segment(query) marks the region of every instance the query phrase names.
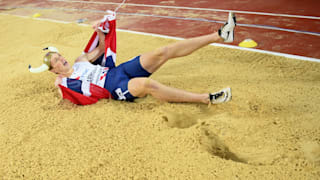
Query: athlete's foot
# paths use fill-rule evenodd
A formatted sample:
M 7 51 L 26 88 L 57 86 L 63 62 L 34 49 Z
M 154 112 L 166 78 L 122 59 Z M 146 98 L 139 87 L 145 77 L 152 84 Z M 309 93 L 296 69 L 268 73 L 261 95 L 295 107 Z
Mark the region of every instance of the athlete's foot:
M 230 101 L 232 99 L 231 88 L 228 87 L 228 88 L 223 89 L 218 92 L 212 93 L 209 94 L 209 96 L 211 104 L 218 104 Z
M 218 31 L 219 36 L 225 41 L 223 42 L 231 43 L 229 42 L 233 42 L 234 38 L 234 30 L 236 26 L 236 17 L 234 13 L 233 12 L 229 12 L 229 15 L 228 20 Z

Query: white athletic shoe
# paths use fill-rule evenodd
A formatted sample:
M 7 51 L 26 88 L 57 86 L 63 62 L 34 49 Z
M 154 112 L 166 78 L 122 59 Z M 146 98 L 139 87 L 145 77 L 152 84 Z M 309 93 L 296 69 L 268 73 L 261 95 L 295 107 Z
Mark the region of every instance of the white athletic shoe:
M 228 20 L 218 31 L 219 36 L 223 38 L 225 40 L 223 41 L 228 43 L 233 42 L 234 38 L 234 30 L 236 26 L 236 17 L 234 13 L 233 12 L 229 12 L 229 15 Z
M 209 94 L 210 102 L 213 104 L 218 104 L 230 101 L 232 99 L 231 88 L 228 87 L 228 88 L 223 89 L 218 92 L 212 93 Z

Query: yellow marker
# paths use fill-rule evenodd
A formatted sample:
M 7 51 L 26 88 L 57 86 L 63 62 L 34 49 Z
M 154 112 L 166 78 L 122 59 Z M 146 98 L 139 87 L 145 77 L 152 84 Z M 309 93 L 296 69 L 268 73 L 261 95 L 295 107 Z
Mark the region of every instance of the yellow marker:
M 240 47 L 252 48 L 257 46 L 258 45 L 254 40 L 250 39 L 246 39 L 240 43 L 239 44 Z
M 41 16 L 41 14 L 40 13 L 36 13 L 32 15 L 33 18 L 37 18 Z

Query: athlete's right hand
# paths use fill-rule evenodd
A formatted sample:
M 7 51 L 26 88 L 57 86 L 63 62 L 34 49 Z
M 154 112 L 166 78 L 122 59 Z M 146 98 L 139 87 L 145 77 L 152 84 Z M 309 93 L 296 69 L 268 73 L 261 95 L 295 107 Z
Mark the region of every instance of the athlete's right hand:
M 97 28 L 100 26 L 101 22 L 101 20 L 98 20 L 93 22 L 92 27 L 96 32 L 101 31 Z

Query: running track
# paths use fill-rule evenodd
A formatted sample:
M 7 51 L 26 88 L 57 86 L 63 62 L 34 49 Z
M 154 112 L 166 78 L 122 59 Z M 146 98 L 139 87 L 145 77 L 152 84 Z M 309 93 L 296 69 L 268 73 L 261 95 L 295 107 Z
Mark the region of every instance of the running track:
M 192 37 L 209 33 L 221 26 L 227 17 L 229 10 L 235 11 L 237 15 L 238 24 L 235 35 L 236 39 L 233 45 L 236 45 L 243 40 L 247 38 L 251 38 L 258 42 L 258 49 L 316 58 L 320 59 L 320 0 L 307 0 L 303 1 L 293 0 L 248 0 L 242 1 L 232 0 L 228 1 L 208 0 L 197 1 L 183 0 L 154 1 L 148 0 L 127 0 L 125 4 L 118 10 L 118 19 L 117 28 L 164 35 L 186 38 Z M 26 11 L 12 11 L 13 14 L 24 15 L 30 15 L 30 10 L 47 9 L 57 9 L 60 15 L 45 15 L 42 17 L 52 19 L 68 21 L 74 21 L 74 18 L 86 18 L 91 21 L 100 17 L 106 9 L 114 10 L 123 0 L 111 0 L 109 1 L 97 0 L 17 0 L 15 1 L 0 1 L 0 11 L 10 13 L 10 8 L 23 9 Z M 73 16 L 69 17 L 71 13 Z

